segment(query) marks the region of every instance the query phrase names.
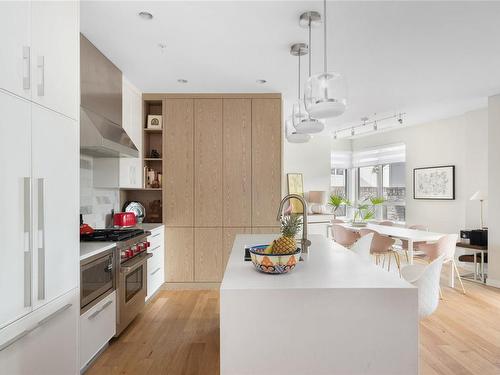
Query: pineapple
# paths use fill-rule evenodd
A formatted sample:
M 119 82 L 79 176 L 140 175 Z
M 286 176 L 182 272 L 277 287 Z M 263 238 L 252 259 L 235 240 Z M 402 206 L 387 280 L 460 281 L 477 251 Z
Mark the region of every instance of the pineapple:
M 295 236 L 299 230 L 302 224 L 302 220 L 300 216 L 295 214 L 291 214 L 291 215 L 283 217 L 281 221 L 281 234 L 283 235 L 273 242 L 272 252 L 275 254 L 287 254 L 295 252 L 297 248 L 297 244 L 295 238 Z

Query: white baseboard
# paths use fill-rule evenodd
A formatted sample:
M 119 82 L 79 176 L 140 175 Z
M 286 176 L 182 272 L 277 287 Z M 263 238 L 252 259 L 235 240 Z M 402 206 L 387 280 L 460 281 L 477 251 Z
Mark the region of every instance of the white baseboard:
M 487 278 L 486 283 L 488 286 L 497 287 L 495 288 L 500 288 L 500 280 L 498 280 Z

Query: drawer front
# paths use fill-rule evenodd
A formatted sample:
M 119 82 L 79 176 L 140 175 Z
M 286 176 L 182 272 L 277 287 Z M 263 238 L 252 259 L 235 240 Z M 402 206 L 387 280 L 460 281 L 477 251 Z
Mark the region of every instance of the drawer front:
M 157 246 L 159 247 L 150 248 L 147 252 L 153 254 L 153 258 L 152 256 L 148 261 L 148 270 L 152 270 L 157 267 L 161 266 L 163 269 L 164 265 L 164 246 Z
M 78 340 L 77 336 L 79 307 L 79 291 L 74 289 L 19 320 L 0 330 L 0 362 L 1 366 L 0 373 L 4 374 L 44 374 L 59 375 L 74 374 L 78 372 Z M 57 353 L 57 360 L 54 360 L 54 353 Z
M 150 249 L 153 249 L 159 246 L 164 246 L 164 232 L 163 228 L 160 229 L 152 231 L 150 236 L 148 236 L 147 241 L 151 242 L 150 243 Z
M 161 286 L 164 282 L 164 269 L 163 264 L 160 266 L 152 267 L 150 268 L 148 263 L 148 274 L 147 295 L 146 300 L 150 298 Z
M 83 368 L 93 357 L 114 335 L 116 331 L 116 292 L 114 291 L 90 309 L 80 316 L 80 368 Z

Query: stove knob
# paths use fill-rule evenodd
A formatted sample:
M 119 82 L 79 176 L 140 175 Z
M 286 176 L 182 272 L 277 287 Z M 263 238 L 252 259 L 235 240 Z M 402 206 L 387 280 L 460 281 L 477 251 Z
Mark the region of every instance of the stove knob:
M 145 242 L 146 249 L 147 248 L 151 246 L 151 245 L 149 241 L 147 242 Z

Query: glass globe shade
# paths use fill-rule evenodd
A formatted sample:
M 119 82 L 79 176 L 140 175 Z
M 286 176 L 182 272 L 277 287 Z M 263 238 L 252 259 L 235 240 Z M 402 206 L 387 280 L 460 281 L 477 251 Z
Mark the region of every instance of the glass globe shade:
M 344 77 L 338 73 L 321 73 L 310 77 L 306 82 L 304 96 L 304 101 L 307 112 L 314 118 L 321 119 L 335 117 L 343 114 L 346 108 L 347 100 L 347 91 Z
M 301 134 L 294 131 L 292 116 L 286 122 L 286 138 L 289 143 L 307 143 L 311 138 L 312 137 L 308 134 Z
M 293 126 L 298 134 L 309 134 L 318 133 L 324 130 L 324 124 L 318 120 L 311 118 L 307 112 L 304 103 L 305 102 L 301 100 L 293 105 L 293 115 L 292 113 Z

